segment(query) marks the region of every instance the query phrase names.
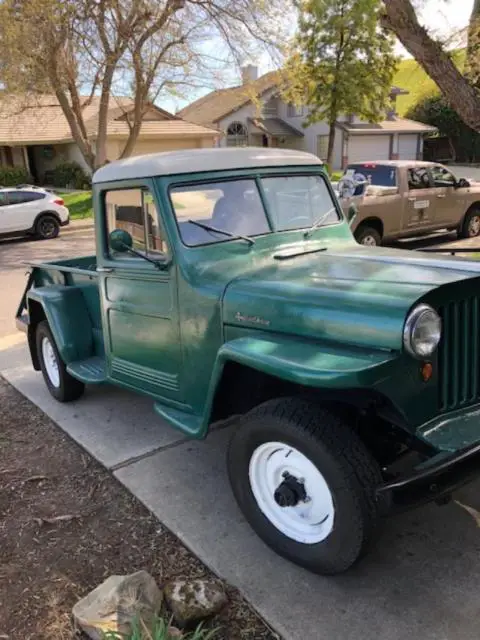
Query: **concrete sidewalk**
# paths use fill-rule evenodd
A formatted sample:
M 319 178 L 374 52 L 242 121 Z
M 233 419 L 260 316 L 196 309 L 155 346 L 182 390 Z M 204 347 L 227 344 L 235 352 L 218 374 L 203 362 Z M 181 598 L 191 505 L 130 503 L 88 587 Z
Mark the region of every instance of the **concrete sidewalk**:
M 216 429 L 205 442 L 189 441 L 154 416 L 151 400 L 108 387 L 89 388 L 84 398 L 67 406 L 56 403 L 47 392 L 40 374 L 33 372 L 24 343 L 5 344 L 0 349 L 0 369 L 7 380 L 42 409 L 78 442 L 113 471 L 119 480 L 216 573 L 238 588 L 273 628 L 284 637 L 293 640 L 479 640 L 478 626 L 480 574 L 480 529 L 465 509 L 454 503 L 442 508 L 429 506 L 386 522 L 384 535 L 368 557 L 348 574 L 334 578 L 324 578 L 310 574 L 277 557 L 251 531 L 236 506 L 226 478 L 225 447 L 232 426 Z M 476 509 L 480 509 L 480 487 L 478 483 L 459 494 L 458 499 Z

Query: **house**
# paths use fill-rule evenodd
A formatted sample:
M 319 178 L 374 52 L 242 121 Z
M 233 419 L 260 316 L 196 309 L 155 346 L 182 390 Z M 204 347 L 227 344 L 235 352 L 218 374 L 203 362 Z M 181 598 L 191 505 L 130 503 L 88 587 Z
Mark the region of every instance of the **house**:
M 58 102 L 55 97 L 42 95 L 28 99 L 5 96 L 0 97 L 0 166 L 24 167 L 37 183 L 43 183 L 48 175 L 59 163 L 76 161 L 88 173 L 88 167 L 77 145 L 74 141 L 68 123 Z M 132 156 L 160 151 L 214 146 L 218 131 L 208 127 L 189 122 L 151 104 L 146 114 Z M 112 161 L 119 157 L 129 134 L 128 114 L 133 108 L 133 100 L 126 98 L 111 98 L 108 114 L 107 135 L 107 160 Z M 99 97 L 94 96 L 91 100 L 82 97 L 84 105 L 83 114 L 87 131 L 94 141 L 100 102 Z
M 242 85 L 214 91 L 197 100 L 180 111 L 178 115 L 196 124 L 216 128 L 222 135 L 218 143 L 223 146 L 275 146 L 309 151 L 325 159 L 327 154 L 329 128 L 326 121 L 303 127 L 309 107 L 297 107 L 282 100 L 278 90 L 280 78 L 278 72 L 271 72 L 259 77 L 256 66 L 249 65 L 242 69 Z M 396 96 L 408 93 L 397 87 L 392 87 L 391 95 L 392 107 L 383 121 L 374 124 L 363 121 L 354 115 L 343 115 L 338 120 L 336 126 L 333 169 L 342 169 L 349 163 L 371 159 L 379 160 L 398 159 L 422 159 L 424 134 L 436 132 L 434 127 L 397 116 L 395 112 Z

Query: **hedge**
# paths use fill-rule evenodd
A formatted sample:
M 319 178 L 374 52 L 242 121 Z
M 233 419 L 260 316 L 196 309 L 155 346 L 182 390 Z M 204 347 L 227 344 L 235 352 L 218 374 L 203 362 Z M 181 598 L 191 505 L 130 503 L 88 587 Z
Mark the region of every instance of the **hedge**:
M 0 186 L 8 187 L 26 183 L 32 183 L 32 178 L 26 169 L 18 167 L 0 167 Z

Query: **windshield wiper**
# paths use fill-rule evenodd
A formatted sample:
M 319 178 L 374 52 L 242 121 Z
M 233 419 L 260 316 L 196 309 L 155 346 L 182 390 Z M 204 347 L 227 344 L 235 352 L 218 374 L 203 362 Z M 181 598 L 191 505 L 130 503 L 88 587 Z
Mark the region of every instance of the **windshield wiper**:
M 188 222 L 206 230 L 224 235 L 232 238 L 245 240 L 247 242 L 251 245 L 255 245 L 255 240 L 247 236 L 242 235 L 233 233 L 225 230 L 220 229 L 210 225 L 206 224 L 190 219 L 189 218 Z
M 336 211 L 336 207 L 332 207 L 331 209 L 324 214 L 308 229 L 303 234 L 304 238 L 308 238 L 315 229 L 321 226 L 324 221 L 329 217 L 331 213 Z

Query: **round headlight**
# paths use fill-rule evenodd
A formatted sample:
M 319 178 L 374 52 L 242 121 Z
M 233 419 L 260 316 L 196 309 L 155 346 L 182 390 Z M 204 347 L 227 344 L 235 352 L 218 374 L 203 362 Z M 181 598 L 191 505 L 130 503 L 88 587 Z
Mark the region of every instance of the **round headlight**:
M 403 337 L 404 345 L 407 351 L 416 358 L 424 358 L 432 355 L 440 342 L 441 334 L 441 319 L 435 310 L 427 304 L 420 304 L 412 310 L 405 323 Z

